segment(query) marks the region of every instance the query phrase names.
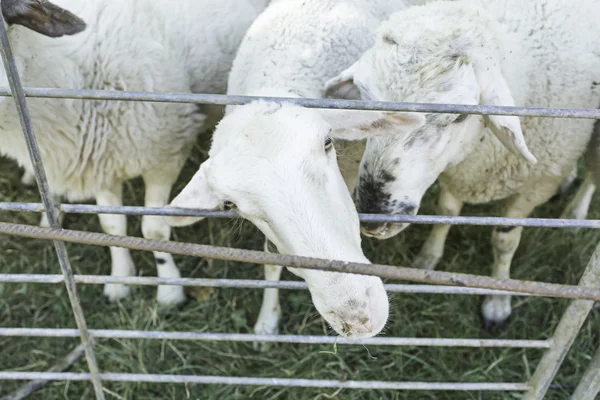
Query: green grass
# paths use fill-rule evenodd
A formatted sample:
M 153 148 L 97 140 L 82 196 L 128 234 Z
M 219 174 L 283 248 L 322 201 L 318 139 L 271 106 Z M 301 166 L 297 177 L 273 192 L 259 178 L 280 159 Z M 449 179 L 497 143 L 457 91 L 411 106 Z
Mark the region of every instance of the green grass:
M 145 340 L 107 340 L 95 346 L 98 362 L 103 371 L 134 373 L 151 373 L 368 380 L 479 382 L 523 382 L 531 376 L 542 354 L 541 350 L 388 347 L 338 346 L 336 355 L 331 345 L 274 345 L 265 353 L 254 352 L 251 343 L 222 343 Z M 479 310 L 482 298 L 477 296 L 395 294 L 393 298 L 390 320 L 384 335 L 401 337 L 545 339 L 551 336 L 568 302 L 563 300 L 515 297 L 513 316 L 505 330 L 492 334 L 483 330 Z M 135 287 L 131 298 L 116 305 L 106 305 L 100 285 L 78 285 L 89 328 L 250 333 L 260 307 L 261 291 L 249 289 L 220 289 L 209 301 L 191 301 L 179 310 L 166 311 L 156 307 L 154 287 Z M 495 392 L 408 392 L 286 388 L 106 382 L 108 399 L 427 399 L 515 399 L 520 395 Z M 600 236 L 594 231 L 582 231 L 575 235 L 556 229 L 527 228 L 513 263 L 513 278 L 573 284 L 577 282 Z M 20 284 L 0 283 L 0 327 L 75 328 L 64 285 Z M 491 259 L 490 227 L 461 226 L 452 228 L 440 270 L 489 275 Z M 43 371 L 78 343 L 75 339 L 0 338 L 0 370 Z M 60 273 L 51 242 L 0 236 L 0 271 L 7 273 Z M 175 240 L 262 250 L 263 236 L 248 222 L 211 220 L 175 231 Z M 568 355 L 554 383 L 568 388 L 550 390 L 547 399 L 566 399 L 577 383 L 599 343 L 600 313 L 593 311 Z M 365 253 L 373 262 L 408 266 L 431 227 L 413 225 L 404 233 L 384 242 L 363 238 Z M 284 313 L 280 330 L 284 334 L 331 334 L 312 306 L 307 291 L 281 291 L 281 299 Z M 183 276 L 191 277 L 259 279 L 263 270 L 257 266 L 176 256 Z M 67 244 L 74 271 L 79 274 L 108 274 L 110 269 L 109 253 L 107 248 Z M 20 183 L 21 172 L 8 160 L 0 158 L 0 201 L 39 201 L 36 189 L 23 188 Z M 31 398 L 38 399 L 93 399 L 92 385 L 87 382 L 53 382 Z M 69 229 L 101 231 L 96 216 L 67 215 L 64 226 Z M 150 253 L 132 252 L 140 275 L 155 276 L 153 259 Z M 135 181 L 126 186 L 126 205 L 141 205 L 143 201 L 141 182 Z M 535 216 L 556 218 L 566 203 L 565 198 L 537 209 Z M 2 213 L 0 220 L 20 223 L 37 224 L 39 216 L 35 214 Z M 178 192 L 195 171 L 201 157 L 197 155 L 186 167 L 173 193 Z M 498 215 L 498 205 L 465 208 L 464 215 Z M 422 213 L 431 215 L 437 190 L 434 186 L 425 200 Z M 140 236 L 140 217 L 129 217 L 129 234 Z M 8 393 L 23 382 L 0 382 L 0 393 Z M 600 208 L 597 201 L 592 206 L 590 218 L 600 218 Z M 86 371 L 83 359 L 73 367 L 72 371 Z M 283 279 L 295 279 L 287 271 Z

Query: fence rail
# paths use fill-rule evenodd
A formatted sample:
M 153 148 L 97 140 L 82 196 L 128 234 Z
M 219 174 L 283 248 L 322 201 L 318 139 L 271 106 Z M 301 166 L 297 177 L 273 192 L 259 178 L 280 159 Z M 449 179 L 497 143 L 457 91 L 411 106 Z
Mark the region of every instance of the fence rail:
M 497 279 L 486 276 L 438 271 L 427 271 L 419 269 L 376 264 L 366 264 L 335 260 L 330 260 L 232 248 L 170 241 L 162 241 L 133 237 L 117 236 L 98 233 L 49 228 L 0 222 L 0 234 L 7 234 L 15 236 L 103 246 L 119 247 L 147 251 L 158 251 L 168 253 L 257 264 L 279 265 L 288 267 L 376 276 L 384 278 L 436 284 L 527 293 L 559 298 L 582 299 L 600 301 L 600 287 L 586 287 L 510 279 Z M 75 285 L 72 274 L 70 278 Z
M 379 222 L 425 224 L 469 225 L 490 226 L 512 226 L 558 228 L 575 228 L 596 229 L 600 228 L 600 220 L 582 220 L 539 218 L 523 218 L 456 216 L 401 215 L 397 214 L 369 214 L 359 213 L 359 219 L 363 222 Z M 223 211 L 173 208 L 169 207 L 114 206 L 104 206 L 80 204 L 62 204 L 56 206 L 61 212 L 77 214 L 123 214 L 127 215 L 192 216 L 211 218 L 236 218 L 239 216 L 233 211 Z M 44 204 L 34 203 L 0 202 L 0 211 L 37 212 L 45 212 Z
M 0 222 L 0 234 L 53 240 L 59 261 L 62 275 L 16 274 L 0 274 L 0 282 L 27 283 L 65 283 L 78 329 L 0 328 L 0 337 L 80 337 L 84 347 L 89 373 L 30 372 L 0 371 L 0 380 L 36 379 L 92 382 L 96 399 L 104 400 L 102 381 L 184 383 L 393 390 L 516 391 L 525 392 L 523 400 L 542 399 L 595 301 L 600 301 L 600 245 L 596 250 L 578 286 L 511 280 L 501 280 L 481 276 L 308 258 L 185 243 L 168 242 L 60 229 L 58 222 L 59 212 L 89 214 L 173 215 L 224 218 L 236 217 L 233 212 L 134 207 L 108 207 L 79 204 L 56 205 L 49 194 L 48 183 L 31 124 L 26 98 L 47 98 L 196 103 L 223 105 L 242 105 L 260 98 L 256 97 L 181 93 L 160 93 L 43 88 L 23 88 L 10 47 L 4 21 L 0 25 L 0 49 L 10 88 L 0 88 L 0 96 L 13 96 L 35 172 L 42 203 L 0 203 L 0 211 L 43 212 L 47 214 L 51 229 Z M 70 264 L 65 242 L 121 247 L 261 264 L 265 263 L 304 268 L 373 275 L 393 279 L 429 283 L 429 285 L 386 284 L 386 290 L 399 292 L 479 295 L 488 294 L 536 295 L 575 299 L 564 314 L 553 336 L 546 340 L 488 340 L 476 339 L 380 337 L 353 341 L 342 338 L 323 336 L 141 331 L 108 329 L 100 330 L 88 329 L 75 284 L 123 283 L 141 285 L 171 284 L 176 285 L 251 288 L 307 289 L 305 282 L 278 282 L 243 280 L 92 276 L 74 275 Z M 531 380 L 525 383 L 382 382 L 378 381 L 339 381 L 335 380 L 145 374 L 101 373 L 94 354 L 92 338 L 115 338 L 212 341 L 253 341 L 314 344 L 359 344 L 395 346 L 484 347 L 540 348 L 546 351 Z M 600 110 L 580 109 L 560 109 L 467 105 L 373 102 L 344 100 L 261 97 L 261 99 L 280 103 L 285 102 L 311 108 L 503 115 L 540 117 L 600 119 Z M 426 224 L 548 227 L 600 229 L 600 220 L 579 221 L 562 219 L 422 216 L 360 214 L 360 220 L 370 222 L 394 222 Z M 600 389 L 600 349 L 571 399 L 585 400 L 594 398 Z
M 351 100 L 298 98 L 258 96 L 246 96 L 211 94 L 138 92 L 130 91 L 44 88 L 22 88 L 25 96 L 35 98 L 50 98 L 99 100 L 137 101 L 179 103 L 192 103 L 218 105 L 241 105 L 260 100 L 278 103 L 287 103 L 310 108 L 380 111 L 475 114 L 476 115 L 499 115 L 541 117 L 568 118 L 600 119 L 600 109 L 543 108 L 485 105 L 439 104 Z M 14 96 L 14 92 L 10 91 L 5 88 L 0 88 L 0 96 Z
M 305 335 L 271 335 L 216 333 L 176 332 L 125 330 L 99 330 L 89 329 L 91 336 L 95 338 L 134 339 L 190 340 L 199 341 L 232 342 L 259 342 L 282 343 L 311 344 L 342 344 L 365 345 L 410 346 L 457 347 L 495 348 L 499 347 L 522 348 L 550 348 L 552 344 L 551 340 L 512 340 L 490 339 L 440 338 L 423 338 L 379 337 L 353 340 L 341 337 Z M 76 337 L 80 334 L 77 329 L 12 328 L 0 328 L 0 336 L 9 337 Z
M 133 382 L 168 383 L 222 384 L 228 385 L 275 386 L 290 387 L 319 388 L 373 389 L 382 390 L 441 390 L 464 391 L 526 391 L 531 389 L 530 385 L 523 383 L 458 383 L 436 382 L 394 382 L 372 381 L 350 381 L 302 379 L 267 378 L 179 375 L 150 374 L 101 373 L 100 378 L 105 381 Z M 0 372 L 0 380 L 33 379 L 74 381 L 90 380 L 91 376 L 87 373 L 20 372 Z
M 85 284 L 99 284 L 116 283 L 128 285 L 172 285 L 198 287 L 238 288 L 259 289 L 274 288 L 279 289 L 308 289 L 307 283 L 299 281 L 276 281 L 237 279 L 178 278 L 137 277 L 100 276 L 86 275 L 74 275 L 74 282 Z M 387 292 L 426 294 L 453 294 L 476 295 L 501 295 L 524 296 L 538 296 L 536 294 L 455 286 L 406 284 L 383 284 Z M 65 278 L 61 275 L 37 274 L 0 274 L 0 282 L 15 283 L 63 283 Z

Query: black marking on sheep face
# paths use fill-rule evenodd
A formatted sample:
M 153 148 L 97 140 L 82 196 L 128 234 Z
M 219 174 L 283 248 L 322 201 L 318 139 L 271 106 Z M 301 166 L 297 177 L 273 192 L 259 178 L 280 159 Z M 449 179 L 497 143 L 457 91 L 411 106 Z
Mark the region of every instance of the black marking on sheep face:
M 155 260 L 156 258 L 156 263 L 159 265 L 163 265 L 167 263 L 167 260 L 163 259 L 165 258 L 156 257 Z
M 394 214 L 415 215 L 418 209 L 418 206 L 408 201 L 408 199 L 402 200 L 392 199 L 391 193 L 387 192 L 387 184 L 395 180 L 395 176 L 385 170 L 369 171 L 369 165 L 365 163 L 364 170 L 368 172 L 362 176 L 359 184 L 354 193 L 357 205 L 357 209 L 361 213 L 376 214 Z M 388 232 L 392 232 L 397 233 L 404 229 L 408 224 L 400 223 L 362 222 L 361 227 L 364 234 L 368 236 L 381 237 L 386 237 Z
M 497 228 L 498 232 L 504 233 L 508 233 L 515 229 L 517 227 L 513 226 L 504 226 L 506 227 Z
M 379 213 L 387 208 L 387 204 L 390 202 L 391 194 L 386 191 L 386 185 L 395 180 L 395 176 L 384 170 L 369 171 L 369 164 L 365 164 L 363 169 L 366 173 L 361 176 L 359 184 L 355 192 L 356 193 L 357 207 L 360 213 Z

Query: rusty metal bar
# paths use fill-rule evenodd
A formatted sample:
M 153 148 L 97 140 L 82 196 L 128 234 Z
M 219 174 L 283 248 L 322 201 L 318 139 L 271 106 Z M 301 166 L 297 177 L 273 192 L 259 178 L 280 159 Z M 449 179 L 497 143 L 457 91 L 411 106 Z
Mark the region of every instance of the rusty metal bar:
M 23 89 L 27 97 L 105 100 L 134 101 L 211 104 L 218 105 L 241 105 L 260 100 L 278 103 L 289 103 L 308 108 L 391 111 L 438 113 L 452 113 L 543 117 L 600 119 L 600 110 L 596 109 L 537 108 L 525 107 L 515 107 L 488 105 L 468 105 L 394 102 L 330 99 L 295 98 L 254 96 L 239 96 L 211 94 L 181 93 L 165 93 L 78 89 L 36 88 L 28 88 Z M 9 96 L 12 94 L 5 88 L 0 88 L 0 96 Z
M 58 210 L 51 196 L 39 149 L 32 127 L 25 96 L 15 61 L 12 52 L 4 20 L 0 21 L 0 51 L 13 98 L 16 106 L 31 161 L 33 165 L 41 198 L 46 210 L 49 223 L 55 229 L 59 228 L 58 219 Z M 85 348 L 86 357 L 97 400 L 104 400 L 104 395 L 92 343 L 89 336 L 83 311 L 80 304 L 66 247 L 64 242 L 54 241 L 54 245 L 61 269 L 65 279 L 65 284 L 77 326 L 80 332 L 81 341 Z
M 394 382 L 372 381 L 348 381 L 305 379 L 269 378 L 210 376 L 182 375 L 138 374 L 114 373 L 101 373 L 101 379 L 107 381 L 131 382 L 170 383 L 185 383 L 264 386 L 332 388 L 387 390 L 434 390 L 469 391 L 525 391 L 529 389 L 529 385 L 522 383 L 457 383 L 435 382 Z M 81 381 L 90 379 L 90 375 L 86 373 L 59 373 L 37 372 L 0 372 L 0 380 L 35 379 L 72 381 Z
M 551 339 L 551 348 L 546 351 L 537 367 L 535 372 L 530 381 L 531 389 L 524 395 L 523 400 L 542 400 L 546 393 L 576 337 L 579 333 L 582 326 L 593 306 L 595 302 L 587 300 L 576 300 L 571 302 L 567 309 L 564 313 Z M 579 283 L 579 287 L 600 287 L 600 245 L 598 245 L 595 250 L 587 266 Z
M 108 235 L 99 233 L 76 231 L 7 223 L 0 223 L 0 234 L 4 234 L 38 239 L 57 240 L 83 244 L 120 247 L 146 251 L 157 251 L 190 256 L 258 264 L 280 265 L 289 267 L 378 276 L 384 278 L 445 285 L 509 291 L 561 298 L 582 299 L 600 301 L 600 288 L 587 287 L 507 279 L 497 279 L 485 276 L 437 271 L 427 271 L 418 269 L 375 264 L 365 264 L 288 255 L 214 246 L 168 241 L 161 241 L 132 237 Z
M 363 222 L 380 222 L 426 224 L 468 225 L 491 226 L 513 226 L 567 228 L 585 228 L 596 229 L 600 228 L 600 220 L 584 220 L 537 218 L 521 218 L 458 216 L 410 215 L 388 214 L 359 214 L 359 219 Z M 164 207 L 116 206 L 104 206 L 81 204 L 61 204 L 58 209 L 65 213 L 88 214 L 116 214 L 139 215 L 184 216 L 198 216 L 210 218 L 237 218 L 238 214 L 233 211 L 185 209 Z M 44 212 L 45 208 L 43 204 L 36 203 L 0 202 L 0 211 Z

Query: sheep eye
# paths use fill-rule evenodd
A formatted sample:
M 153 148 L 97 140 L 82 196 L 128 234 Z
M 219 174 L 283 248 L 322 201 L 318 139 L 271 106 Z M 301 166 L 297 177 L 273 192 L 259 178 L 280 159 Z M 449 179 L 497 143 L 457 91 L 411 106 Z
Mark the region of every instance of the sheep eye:
M 455 123 L 460 123 L 464 121 L 468 116 L 468 114 L 461 114 L 452 122 Z
M 324 146 L 325 144 L 325 151 L 328 152 L 332 149 L 333 145 L 333 142 L 331 138 L 326 138 L 325 141 Z
M 231 210 L 235 209 L 235 204 L 233 202 L 226 200 L 224 200 L 222 205 L 224 210 Z

